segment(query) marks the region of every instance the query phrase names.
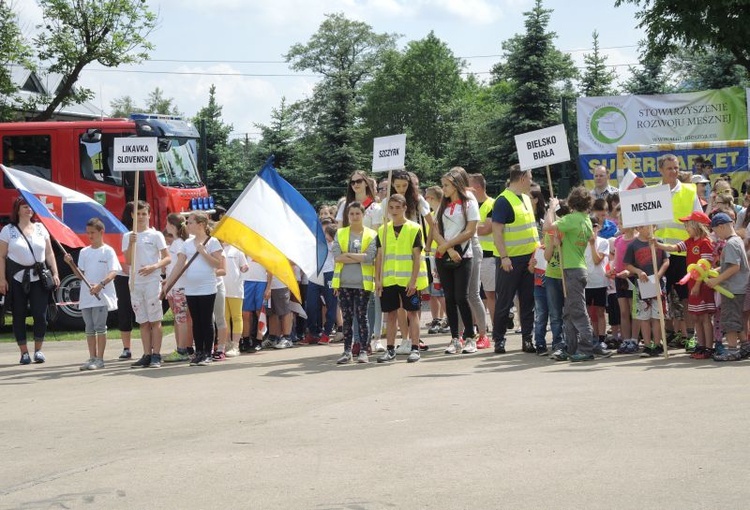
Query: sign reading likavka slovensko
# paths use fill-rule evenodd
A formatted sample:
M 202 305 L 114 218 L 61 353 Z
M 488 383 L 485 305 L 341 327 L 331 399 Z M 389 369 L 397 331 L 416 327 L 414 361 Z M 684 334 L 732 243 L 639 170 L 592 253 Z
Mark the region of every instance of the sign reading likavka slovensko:
M 156 171 L 158 155 L 158 141 L 156 137 L 127 137 L 127 138 L 114 138 L 113 170 L 117 172 Z

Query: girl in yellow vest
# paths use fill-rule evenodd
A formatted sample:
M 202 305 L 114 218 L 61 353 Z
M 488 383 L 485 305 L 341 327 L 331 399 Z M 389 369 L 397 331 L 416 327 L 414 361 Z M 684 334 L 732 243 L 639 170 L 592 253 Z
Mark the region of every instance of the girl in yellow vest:
M 424 246 L 420 225 L 406 219 L 406 200 L 401 194 L 394 194 L 388 200 L 388 213 L 393 220 L 379 229 L 377 241 L 378 250 L 376 265 L 376 290 L 381 296 L 382 312 L 387 314 L 387 350 L 377 361 L 381 363 L 393 361 L 396 356 L 395 344 L 397 313 L 398 309 L 404 309 L 407 314 L 411 350 L 407 362 L 419 362 L 419 312 L 421 304 L 420 291 L 426 288 L 428 284 L 426 265 L 422 251 Z
M 362 203 L 355 201 L 348 205 L 345 212 L 348 226 L 339 229 L 334 238 L 332 249 L 335 264 L 332 282 L 332 286 L 339 299 L 339 303 L 343 316 L 344 352 L 336 363 L 345 364 L 352 361 L 353 321 L 356 316 L 358 325 L 360 349 L 356 359 L 360 363 L 368 363 L 367 346 L 369 342 L 369 332 L 367 316 L 367 306 L 374 287 L 374 261 L 376 254 L 376 232 L 362 224 L 366 210 Z

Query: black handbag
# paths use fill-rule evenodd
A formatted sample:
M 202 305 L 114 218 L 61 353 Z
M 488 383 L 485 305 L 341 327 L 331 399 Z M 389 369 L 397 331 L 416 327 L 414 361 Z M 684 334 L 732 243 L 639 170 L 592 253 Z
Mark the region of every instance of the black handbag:
M 458 252 L 458 253 L 462 258 L 457 263 L 448 255 L 447 251 L 445 252 L 440 260 L 444 268 L 454 269 L 460 266 L 463 261 L 463 255 L 465 250 L 465 246 L 459 245 L 452 248 Z

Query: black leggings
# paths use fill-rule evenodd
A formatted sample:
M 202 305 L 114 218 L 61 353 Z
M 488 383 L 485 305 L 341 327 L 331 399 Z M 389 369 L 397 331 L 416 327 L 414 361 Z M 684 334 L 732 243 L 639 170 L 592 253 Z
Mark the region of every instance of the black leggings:
M 193 295 L 186 295 L 187 304 L 192 320 L 192 329 L 195 346 L 195 350 L 200 353 L 207 354 L 211 354 L 214 342 L 213 313 L 216 294 L 215 294 L 191 296 Z
M 135 320 L 135 315 L 132 308 L 129 284 L 129 277 L 122 275 L 116 275 L 114 282 L 115 289 L 118 302 L 117 316 L 118 320 L 118 329 L 124 332 L 128 332 L 132 331 Z
M 29 303 L 33 318 L 33 330 L 34 340 L 39 342 L 43 341 L 45 336 L 47 327 L 46 318 L 46 312 L 49 299 L 49 292 L 43 288 L 41 281 L 37 281 L 29 283 L 29 293 L 24 292 L 23 284 L 11 277 L 11 283 L 12 287 L 11 292 L 12 297 L 11 301 L 13 332 L 18 345 L 27 345 L 26 330 L 27 305 Z
M 458 314 L 460 313 L 464 326 L 464 338 L 469 339 L 474 337 L 474 321 L 468 299 L 468 286 L 471 273 L 471 259 L 463 259 L 457 268 L 447 268 L 439 257 L 436 261 L 436 267 L 445 296 L 446 312 L 452 338 L 459 338 Z

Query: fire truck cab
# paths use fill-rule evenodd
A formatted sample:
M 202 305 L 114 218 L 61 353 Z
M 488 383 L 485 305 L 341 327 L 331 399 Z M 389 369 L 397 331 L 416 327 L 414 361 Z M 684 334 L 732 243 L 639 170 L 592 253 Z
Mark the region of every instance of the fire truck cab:
M 119 137 L 154 136 L 159 139 L 159 154 L 156 172 L 141 172 L 139 179 L 139 199 L 148 202 L 151 208 L 152 226 L 160 230 L 165 228 L 167 214 L 174 212 L 187 212 L 193 209 L 202 209 L 209 213 L 211 200 L 199 175 L 197 161 L 197 141 L 200 135 L 192 124 L 178 117 L 149 114 L 134 114 L 128 119 L 118 119 L 75 121 L 0 123 L 0 159 L 4 165 L 38 176 L 90 196 L 102 204 L 116 216 L 121 217 L 126 203 L 134 198 L 135 173 L 115 173 L 113 166 L 113 140 Z M 83 323 L 77 306 L 69 303 L 77 302 L 80 283 L 58 255 L 61 284 L 57 292 L 57 301 L 65 304 L 59 307 L 58 324 L 69 327 L 82 327 Z M 17 191 L 4 176 L 0 184 L 0 227 L 8 222 Z M 129 227 L 133 224 L 125 219 L 124 223 Z M 120 246 L 112 246 L 119 253 Z

